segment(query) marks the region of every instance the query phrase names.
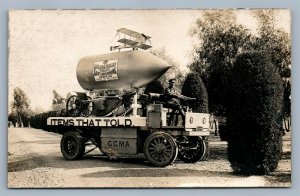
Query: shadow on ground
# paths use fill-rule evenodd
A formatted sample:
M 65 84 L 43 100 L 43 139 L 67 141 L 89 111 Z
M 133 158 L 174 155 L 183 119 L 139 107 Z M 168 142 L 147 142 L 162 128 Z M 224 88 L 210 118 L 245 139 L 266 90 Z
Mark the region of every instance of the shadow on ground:
M 282 183 L 283 184 L 287 184 L 291 183 L 291 173 L 289 172 L 284 173 L 282 172 L 271 172 L 273 173 L 267 176 L 266 177 L 267 181 L 268 179 L 268 183 L 271 187 L 274 184 Z
M 232 172 L 209 171 L 201 171 L 192 169 L 164 168 L 155 168 L 141 169 L 137 169 L 133 168 L 135 169 L 128 169 L 126 170 L 122 169 L 106 171 L 97 172 L 89 173 L 82 175 L 82 177 L 91 178 L 101 178 L 106 177 L 110 178 L 123 177 L 172 177 L 204 177 L 202 176 L 208 177 L 212 177 L 221 176 L 231 178 L 240 178 L 240 176 L 236 176 L 231 173 Z

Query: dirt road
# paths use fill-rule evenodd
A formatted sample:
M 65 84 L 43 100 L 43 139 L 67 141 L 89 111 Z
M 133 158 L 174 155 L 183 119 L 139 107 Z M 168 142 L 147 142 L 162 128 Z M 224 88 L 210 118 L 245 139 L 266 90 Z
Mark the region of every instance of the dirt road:
M 115 160 L 110 160 L 100 154 L 99 150 L 79 161 L 66 161 L 62 156 L 60 152 L 60 142 L 61 136 L 55 133 L 52 133 L 37 129 L 25 128 L 9 128 L 8 133 L 8 187 L 13 188 L 36 187 L 138 187 L 226 187 L 279 186 L 287 187 L 291 186 L 291 153 L 290 132 L 284 138 L 284 152 L 277 171 L 268 176 L 256 176 L 244 177 L 233 175 L 226 154 L 226 142 L 221 142 L 218 137 L 212 136 L 210 140 L 211 152 L 210 159 L 206 161 L 202 161 L 195 164 L 186 164 L 177 159 L 174 164 L 164 168 L 153 167 L 142 158 L 126 158 Z

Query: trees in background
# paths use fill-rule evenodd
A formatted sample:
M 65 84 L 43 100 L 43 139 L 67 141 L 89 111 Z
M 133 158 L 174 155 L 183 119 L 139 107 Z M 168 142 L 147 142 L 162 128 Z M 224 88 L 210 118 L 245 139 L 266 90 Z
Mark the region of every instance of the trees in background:
M 65 109 L 66 105 L 65 107 L 65 99 L 55 90 L 51 91 L 53 92 L 52 110 L 56 111 L 60 110 Z
M 202 18 L 197 20 L 195 26 L 191 31 L 192 35 L 197 38 L 198 42 L 195 46 L 194 56 L 194 60 L 189 66 L 191 70 L 200 74 L 207 88 L 209 100 L 209 107 L 210 111 L 218 115 L 226 115 L 226 109 L 225 105 L 227 101 L 227 87 L 229 83 L 229 75 L 234 64 L 238 54 L 249 51 L 263 51 L 269 53 L 272 62 L 285 84 L 290 77 L 291 55 L 291 44 L 290 35 L 277 27 L 275 19 L 276 11 L 272 10 L 258 10 L 251 12 L 257 20 L 258 24 L 257 34 L 255 34 L 245 27 L 236 23 L 236 16 L 233 10 L 208 10 L 203 12 Z
M 9 113 L 8 118 L 8 122 L 9 120 L 12 124 L 12 126 L 16 127 L 17 125 L 18 118 L 17 114 L 15 110 L 13 110 Z
M 279 73 L 282 78 L 290 78 L 291 60 L 291 40 L 289 34 L 281 29 L 277 29 L 275 19 L 276 11 L 272 10 L 257 10 L 252 13 L 258 21 L 258 35 L 253 41 L 253 49 L 259 51 L 264 51 L 269 53 L 271 60 L 272 64 L 276 67 L 277 72 Z
M 240 25 L 236 25 L 236 17 L 233 11 L 229 10 L 209 10 L 203 12 L 203 17 L 196 22 L 196 26 L 192 30 L 192 35 L 196 37 L 199 41 L 199 44 L 195 46 L 195 51 L 193 63 L 189 66 L 191 70 L 198 73 L 203 80 L 206 86 L 210 103 L 209 106 L 210 111 L 220 115 L 225 115 L 226 91 L 226 87 L 228 84 L 228 77 L 231 69 L 235 61 L 236 55 L 242 51 L 247 50 L 251 48 L 251 40 L 252 38 L 249 30 Z
M 158 79 L 163 86 L 163 87 L 167 87 L 168 85 L 168 81 L 171 79 L 176 77 L 176 81 L 175 86 L 174 86 L 177 92 L 180 92 L 184 81 L 185 76 L 182 70 L 181 69 L 179 64 L 174 61 L 171 57 L 167 55 L 165 48 L 160 48 L 162 49 L 150 50 L 150 53 L 160 58 L 172 66 L 163 76 Z
M 58 104 L 63 103 L 64 99 L 56 90 L 51 91 L 53 92 L 53 104 Z
M 11 112 L 9 115 L 9 120 L 13 122 L 13 125 L 15 121 L 16 122 L 18 123 L 18 126 L 22 126 L 22 123 L 24 127 L 28 127 L 28 123 L 30 118 L 33 114 L 33 112 L 30 108 L 30 101 L 28 97 L 22 89 L 18 87 L 17 86 L 14 90 L 13 95 L 13 100 L 11 104 Z

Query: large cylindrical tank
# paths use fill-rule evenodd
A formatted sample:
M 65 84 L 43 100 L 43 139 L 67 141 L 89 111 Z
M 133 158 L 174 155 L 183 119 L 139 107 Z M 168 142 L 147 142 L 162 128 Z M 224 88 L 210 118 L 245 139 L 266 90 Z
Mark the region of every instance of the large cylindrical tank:
M 171 66 L 159 58 L 149 53 L 138 50 L 134 50 L 132 51 L 128 51 L 111 53 L 99 55 L 83 57 L 79 62 L 77 66 L 77 79 L 82 88 L 86 90 L 109 89 L 122 89 L 139 88 L 144 86 L 158 78 L 164 74 Z

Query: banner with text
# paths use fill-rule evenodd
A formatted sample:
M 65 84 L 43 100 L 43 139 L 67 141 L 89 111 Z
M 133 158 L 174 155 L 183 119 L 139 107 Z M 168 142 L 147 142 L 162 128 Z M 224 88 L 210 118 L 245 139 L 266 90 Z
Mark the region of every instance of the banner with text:
M 130 127 L 141 127 L 146 126 L 146 117 L 102 117 L 94 118 L 74 117 L 51 117 L 47 119 L 47 125 L 56 126 L 60 125 L 61 126 L 82 126 L 101 127 Z

